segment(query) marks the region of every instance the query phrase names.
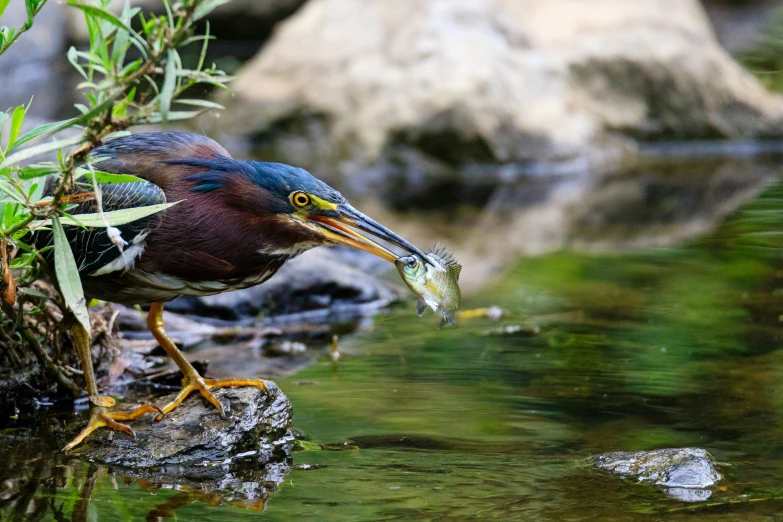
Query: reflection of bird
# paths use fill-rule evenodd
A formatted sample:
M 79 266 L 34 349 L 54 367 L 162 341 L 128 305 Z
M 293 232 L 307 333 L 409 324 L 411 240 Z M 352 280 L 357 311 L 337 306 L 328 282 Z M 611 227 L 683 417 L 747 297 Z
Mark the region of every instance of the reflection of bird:
M 416 247 L 352 207 L 342 195 L 304 170 L 282 164 L 233 160 L 216 142 L 196 134 L 154 132 L 115 139 L 93 151 L 97 170 L 134 175 L 146 181 L 101 186 L 103 211 L 180 201 L 164 211 L 119 227 L 126 244 L 122 252 L 105 229 L 66 228 L 87 297 L 128 304 L 151 303 L 147 323 L 154 336 L 183 373 L 183 388 L 174 400 L 163 407 L 157 418 L 177 407 L 191 392 L 198 391 L 222 413 L 222 407 L 210 389 L 231 386 L 265 386 L 261 380 L 236 379 L 216 380 L 202 378 L 165 334 L 162 314 L 164 302 L 181 295 L 207 295 L 254 286 L 268 279 L 289 259 L 315 246 L 344 244 L 373 253 L 392 262 L 397 256 L 361 233 L 368 233 L 411 252 L 422 254 Z M 95 429 L 104 426 L 131 434 L 133 430 L 117 421 L 130 420 L 157 409 L 147 404 L 129 413 L 109 412 L 104 408 L 113 404 L 112 398 L 99 396 L 93 373 L 88 333 L 78 326 L 74 335 L 93 409 L 89 424 L 65 449 L 73 448 Z M 71 213 L 94 212 L 94 202 L 86 202 Z M 42 231 L 35 242 L 46 245 L 52 238 Z

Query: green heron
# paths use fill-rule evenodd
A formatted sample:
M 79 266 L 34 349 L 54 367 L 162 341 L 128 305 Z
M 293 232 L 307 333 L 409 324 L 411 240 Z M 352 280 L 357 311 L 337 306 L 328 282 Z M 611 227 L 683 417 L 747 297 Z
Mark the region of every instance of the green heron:
M 197 134 L 172 132 L 151 132 L 113 139 L 92 152 L 100 171 L 135 175 L 145 181 L 141 182 L 101 185 L 103 211 L 179 201 L 163 212 L 120 226 L 121 240 L 107 228 L 65 227 L 76 260 L 86 297 L 124 304 L 151 304 L 146 321 L 151 333 L 183 373 L 182 388 L 174 400 L 159 409 L 147 403 L 130 412 L 111 412 L 107 408 L 114 405 L 113 398 L 99 396 L 92 365 L 88 332 L 79 326 L 74 328 L 74 340 L 82 365 L 91 406 L 90 420 L 85 428 L 65 447 L 66 451 L 77 445 L 96 429 L 106 427 L 133 435 L 131 428 L 120 422 L 132 420 L 148 412 L 157 412 L 156 421 L 180 405 L 187 396 L 196 390 L 222 414 L 224 409 L 210 389 L 251 385 L 266 390 L 262 380 L 244 379 L 207 380 L 199 374 L 164 332 L 163 303 L 182 295 L 208 295 L 255 286 L 269 279 L 286 261 L 313 247 L 343 244 L 367 251 L 393 263 L 398 256 L 365 235 L 369 234 L 414 254 L 425 255 L 415 246 L 354 208 L 340 193 L 302 169 L 278 163 L 233 160 L 226 150 L 213 140 Z M 70 213 L 95 212 L 95 201 L 86 201 Z M 35 242 L 43 246 L 51 241 L 51 233 L 39 232 Z

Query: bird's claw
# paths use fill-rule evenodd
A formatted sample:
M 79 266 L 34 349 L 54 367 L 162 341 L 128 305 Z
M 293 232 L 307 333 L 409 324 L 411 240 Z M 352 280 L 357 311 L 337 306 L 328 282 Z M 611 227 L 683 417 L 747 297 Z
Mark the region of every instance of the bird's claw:
M 97 429 L 105 427 L 112 430 L 124 433 L 135 439 L 136 437 L 134 430 L 127 425 L 120 422 L 134 420 L 144 414 L 155 411 L 159 412 L 163 411 L 158 407 L 149 403 L 146 403 L 131 411 L 127 412 L 107 412 L 100 406 L 96 407 L 91 413 L 90 419 L 86 427 L 69 443 L 62 450 L 68 452 L 79 444 Z M 91 396 L 90 401 L 98 404 L 102 403 L 107 404 L 112 402 L 104 399 L 112 399 L 108 397 L 96 397 L 95 402 Z
M 169 413 L 179 406 L 192 392 L 197 391 L 210 403 L 216 408 L 222 419 L 227 419 L 227 411 L 211 390 L 220 388 L 231 387 L 241 387 L 250 386 L 257 387 L 266 392 L 267 389 L 262 380 L 252 379 L 205 379 L 196 373 L 194 376 L 186 376 L 183 380 L 183 387 L 173 400 L 163 407 L 162 411 L 155 417 L 155 421 L 161 421 L 163 416 Z

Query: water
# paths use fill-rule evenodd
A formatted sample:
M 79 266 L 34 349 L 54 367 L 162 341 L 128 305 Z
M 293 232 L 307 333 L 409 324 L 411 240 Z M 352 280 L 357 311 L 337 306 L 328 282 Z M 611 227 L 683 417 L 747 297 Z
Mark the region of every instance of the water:
M 309 436 L 293 457 L 293 468 L 279 485 L 254 482 L 253 477 L 228 488 L 213 484 L 174 484 L 126 479 L 122 473 L 67 459 L 55 451 L 65 441 L 63 413 L 36 418 L 22 411 L 19 421 L 9 420 L 0 440 L 0 515 L 23 520 L 256 520 L 263 509 L 264 520 L 428 520 L 432 519 L 647 520 L 668 519 L 745 520 L 778 519 L 783 503 L 783 352 L 780 348 L 783 307 L 783 227 L 783 186 L 776 186 L 734 214 L 713 233 L 682 246 L 630 254 L 587 255 L 563 252 L 522 260 L 499 280 L 464 300 L 465 308 L 498 305 L 509 313 L 503 320 L 462 319 L 458 328 L 437 330 L 438 318 L 431 313 L 417 319 L 411 301 L 376 320 L 370 329 L 343 341 L 338 366 L 325 356 L 312 366 L 277 381 L 293 403 L 295 426 Z M 711 489 L 706 502 L 688 504 L 670 499 L 660 489 L 600 474 L 585 467 L 585 458 L 596 453 L 686 446 L 704 447 L 720 461 L 726 479 Z M 503 326 L 522 326 L 516 334 L 496 333 Z

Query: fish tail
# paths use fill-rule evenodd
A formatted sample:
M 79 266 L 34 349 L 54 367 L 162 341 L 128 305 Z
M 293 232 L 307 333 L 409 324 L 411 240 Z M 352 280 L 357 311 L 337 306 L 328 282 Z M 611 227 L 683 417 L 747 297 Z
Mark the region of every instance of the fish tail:
M 448 310 L 443 310 L 442 313 L 442 319 L 441 326 L 442 326 L 446 323 L 447 323 L 451 326 L 455 326 L 454 317 L 454 311 L 452 310 L 446 311 Z

